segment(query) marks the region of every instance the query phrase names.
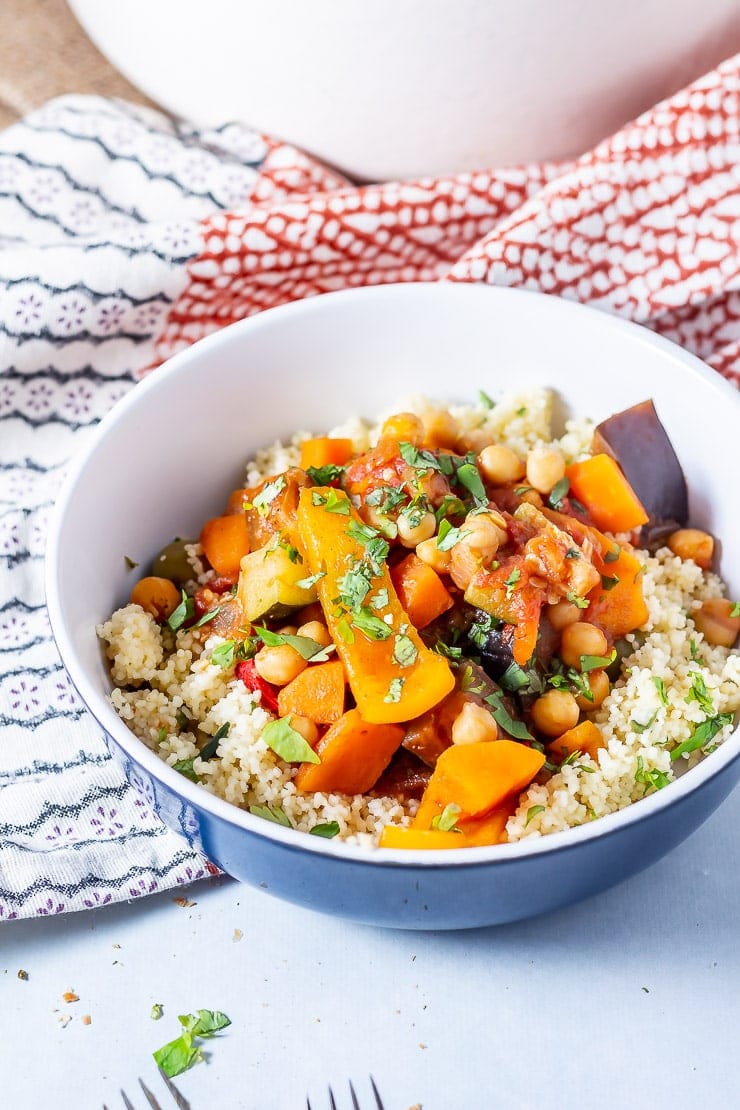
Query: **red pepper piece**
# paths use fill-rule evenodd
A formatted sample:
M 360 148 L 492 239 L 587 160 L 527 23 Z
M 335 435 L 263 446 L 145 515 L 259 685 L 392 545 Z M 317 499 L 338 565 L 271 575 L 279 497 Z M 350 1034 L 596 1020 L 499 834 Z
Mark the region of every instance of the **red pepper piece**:
M 263 707 L 278 714 L 278 707 L 277 694 L 275 688 L 258 674 L 253 660 L 243 660 L 237 663 L 235 670 L 236 677 L 241 680 L 248 689 L 261 694 L 261 703 Z

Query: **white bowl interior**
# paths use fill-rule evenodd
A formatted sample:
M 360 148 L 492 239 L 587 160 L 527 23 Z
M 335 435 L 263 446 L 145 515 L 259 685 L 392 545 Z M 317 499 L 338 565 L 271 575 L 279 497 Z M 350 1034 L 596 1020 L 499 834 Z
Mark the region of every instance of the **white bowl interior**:
M 125 555 L 146 566 L 154 554 L 175 535 L 196 536 L 204 520 L 221 512 L 227 493 L 242 482 L 245 461 L 256 449 L 300 429 L 324 431 L 353 412 L 373 416 L 410 391 L 453 400 L 474 399 L 481 387 L 493 396 L 542 384 L 556 389 L 561 410 L 598 419 L 652 396 L 689 480 L 692 523 L 716 534 L 722 541 L 721 570 L 734 596 L 740 596 L 740 542 L 736 509 L 740 462 L 736 441 L 740 403 L 734 391 L 714 373 L 672 344 L 612 317 L 539 294 L 485 287 L 409 285 L 341 293 L 278 309 L 220 332 L 180 355 L 133 390 L 106 419 L 78 466 L 58 505 L 49 551 L 48 592 L 53 625 L 65 660 L 84 698 L 116 736 L 128 733 L 104 699 L 111 686 L 93 628 L 127 598 L 136 575 L 126 567 Z

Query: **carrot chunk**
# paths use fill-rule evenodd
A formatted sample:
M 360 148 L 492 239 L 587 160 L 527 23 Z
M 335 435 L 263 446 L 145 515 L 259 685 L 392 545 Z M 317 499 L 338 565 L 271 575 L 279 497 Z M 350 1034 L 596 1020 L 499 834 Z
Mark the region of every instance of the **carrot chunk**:
M 598 528 L 613 532 L 630 531 L 648 522 L 648 515 L 624 475 L 617 462 L 609 455 L 597 454 L 585 460 L 571 464 L 566 470 L 566 475 L 570 482 L 570 491 L 584 506 Z
M 296 787 L 303 792 L 337 792 L 351 795 L 365 793 L 373 787 L 402 741 L 405 730 L 398 725 L 389 723 L 375 724 L 364 721 L 356 708 L 347 712 L 331 726 L 319 741 L 315 750 L 321 761 L 317 764 L 305 763 L 300 766 L 294 780 Z
M 338 465 L 344 465 L 351 457 L 354 451 L 354 445 L 352 440 L 347 438 L 317 437 L 303 441 L 301 445 L 300 466 L 304 470 L 310 467 L 316 468 L 331 464 Z
M 207 559 L 219 575 L 238 577 L 240 566 L 240 559 L 250 551 L 247 528 L 244 514 L 236 515 L 235 514 L 214 518 L 207 521 L 202 530 L 200 537 L 200 542 Z
M 402 606 L 415 628 L 420 629 L 425 627 L 453 605 L 453 599 L 437 573 L 414 554 L 412 553 L 391 569 L 391 578 Z
M 338 720 L 343 715 L 345 695 L 345 678 L 343 664 L 336 659 L 325 663 L 309 665 L 294 679 L 280 690 L 278 697 L 278 709 L 281 717 L 296 715 L 306 717 L 319 724 L 330 724 Z
M 599 750 L 605 747 L 604 737 L 597 725 L 590 721 L 584 721 L 573 728 L 568 730 L 548 745 L 548 751 L 563 761 L 577 751 L 596 759 Z

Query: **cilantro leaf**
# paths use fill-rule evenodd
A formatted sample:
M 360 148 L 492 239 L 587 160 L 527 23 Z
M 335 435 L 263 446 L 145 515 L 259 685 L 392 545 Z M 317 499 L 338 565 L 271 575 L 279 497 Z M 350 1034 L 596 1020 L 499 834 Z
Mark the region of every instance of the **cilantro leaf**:
M 436 546 L 441 551 L 448 551 L 465 536 L 468 532 L 460 527 L 453 527 L 447 518 L 443 518 L 439 524 Z
M 163 1046 L 154 1052 L 153 1056 L 159 1068 L 170 1078 L 177 1076 L 187 1070 L 194 1064 L 204 1059 L 200 1047 L 193 1045 L 193 1039 L 191 1033 L 186 1033 Z
M 405 679 L 401 677 L 396 677 L 391 680 L 386 694 L 383 699 L 385 703 L 393 704 L 400 702 Z
M 294 649 L 302 658 L 316 662 L 326 661 L 334 647 L 333 643 L 325 647 L 309 637 L 273 632 L 264 627 L 254 626 L 255 631 L 266 646 L 278 646 L 286 644 Z
M 731 606 L 729 614 L 730 618 L 736 618 L 740 617 L 740 602 L 734 602 Z
M 608 667 L 617 659 L 617 652 L 613 649 L 609 656 L 589 655 L 580 655 L 580 665 L 582 673 L 587 673 L 593 670 Z
M 392 635 L 392 630 L 387 623 L 373 613 L 369 607 L 363 606 L 350 614 L 351 625 L 366 636 L 370 640 L 386 640 Z
M 588 599 L 577 594 L 571 591 L 566 594 L 566 600 L 580 609 L 584 609 L 588 607 L 589 603 Z
M 290 725 L 291 718 L 287 717 L 269 722 L 262 731 L 262 738 L 268 746 L 282 759 L 286 762 L 307 762 L 317 764 L 321 762 L 319 757 L 300 733 Z
M 216 607 L 202 615 L 197 622 L 192 625 L 190 629 L 196 629 L 201 627 L 213 620 L 217 616 L 221 609 L 221 605 L 217 605 Z
M 689 738 L 678 745 L 671 751 L 670 757 L 673 762 L 685 754 L 707 746 L 711 741 L 723 728 L 732 723 L 733 715 L 728 713 L 715 716 L 704 721 L 696 727 Z
M 570 487 L 570 480 L 566 477 L 562 477 L 553 487 L 548 497 L 548 503 L 551 509 L 558 510 L 562 508 L 563 502 L 569 491 Z
M 408 442 L 399 442 L 399 449 L 401 456 L 407 464 L 416 469 L 428 469 L 441 470 L 442 468 L 440 461 L 432 452 L 418 449 L 412 444 Z
M 190 1030 L 194 1036 L 208 1038 L 227 1027 L 231 1025 L 230 1019 L 223 1013 L 219 1011 L 213 1011 L 205 1009 L 199 1009 L 197 1012 L 197 1020 Z M 187 1015 L 188 1019 L 193 1015 Z M 179 1020 L 183 1021 L 182 1016 Z
M 259 492 L 253 499 L 251 505 L 258 513 L 261 517 L 266 517 L 270 511 L 269 506 L 286 487 L 286 479 L 284 475 L 280 475 L 272 481 L 267 481 Z
M 389 594 L 387 588 L 383 587 L 374 592 L 369 599 L 370 607 L 375 610 L 379 610 L 388 607 L 389 603 Z
M 663 679 L 653 675 L 652 681 L 657 691 L 660 702 L 665 707 L 669 706 L 668 700 Z
M 320 571 L 315 574 L 303 578 L 295 582 L 295 585 L 300 588 L 306 590 L 310 589 L 320 580 L 326 576 L 326 571 Z
M 180 773 L 185 777 L 196 783 L 200 781 L 198 776 L 193 769 L 193 758 L 179 761 L 172 765 L 174 770 L 178 771 Z
M 471 462 L 466 462 L 457 468 L 456 478 L 459 484 L 469 491 L 477 505 L 488 505 L 488 497 L 477 466 Z
M 522 722 L 511 717 L 504 705 L 502 695 L 495 691 L 483 700 L 491 707 L 493 717 L 502 729 L 514 738 L 522 740 L 534 740 L 533 736 Z
M 234 661 L 236 650 L 236 642 L 231 638 L 218 645 L 212 650 L 210 658 L 212 663 L 219 666 L 224 669 L 230 667 Z
M 392 656 L 392 661 L 403 667 L 408 667 L 413 665 L 416 661 L 418 657 L 418 649 L 408 635 L 400 633 L 395 636 L 394 648 Z
M 432 828 L 442 832 L 461 832 L 456 823 L 457 817 L 462 811 L 460 806 L 455 803 L 448 803 L 441 813 L 436 815 L 432 818 L 431 825 Z
M 610 563 L 618 561 L 621 553 L 621 549 L 619 544 L 615 544 L 615 547 L 604 555 L 604 563 Z
M 545 810 L 545 806 L 540 804 L 529 807 L 527 811 L 525 823 L 525 828 L 537 815 Z
M 693 671 L 691 688 L 685 698 L 686 703 L 696 702 L 708 718 L 715 715 L 715 709 L 714 704 L 707 690 L 704 678 L 699 671 Z
M 194 603 L 193 598 L 189 597 L 184 589 L 181 589 L 181 602 L 173 611 L 168 618 L 166 623 L 172 631 L 177 631 L 189 620 L 194 616 Z
M 507 597 L 510 597 L 513 590 L 517 582 L 519 582 L 521 578 L 521 571 L 519 567 L 514 567 L 504 583 L 505 587 L 506 587 Z
M 315 489 L 312 493 L 312 504 L 315 506 L 323 506 L 325 511 L 342 515 L 350 516 L 350 503 L 345 495 L 339 496 L 335 489 L 329 489 L 325 496 L 319 493 Z
M 327 464 L 320 467 L 314 467 L 310 466 L 306 469 L 306 473 L 315 485 L 324 487 L 329 485 L 333 482 L 341 480 L 346 467 L 333 464 Z
M 228 736 L 231 726 L 231 722 L 225 722 L 204 746 L 199 753 L 201 759 L 205 760 L 209 760 L 216 755 L 220 741 Z

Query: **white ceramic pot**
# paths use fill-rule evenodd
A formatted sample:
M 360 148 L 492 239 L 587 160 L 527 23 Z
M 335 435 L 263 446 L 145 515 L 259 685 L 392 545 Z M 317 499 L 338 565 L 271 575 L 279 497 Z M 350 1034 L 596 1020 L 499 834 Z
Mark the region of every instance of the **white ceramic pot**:
M 120 0 L 115 5 L 94 0 L 68 0 L 83 26 L 112 63 L 148 95 L 173 113 L 207 125 L 236 119 L 295 143 L 360 179 L 389 179 L 564 157 L 583 152 L 623 123 L 740 49 L 740 3 L 732 0 L 528 0 L 309 0 L 208 0 Z

